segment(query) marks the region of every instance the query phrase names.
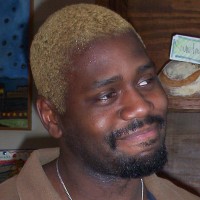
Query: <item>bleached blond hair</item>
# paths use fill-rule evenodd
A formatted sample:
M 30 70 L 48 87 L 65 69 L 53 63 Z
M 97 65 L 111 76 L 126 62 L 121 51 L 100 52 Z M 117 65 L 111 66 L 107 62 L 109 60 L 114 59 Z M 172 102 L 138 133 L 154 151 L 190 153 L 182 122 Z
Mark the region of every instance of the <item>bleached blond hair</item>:
M 118 35 L 132 31 L 137 35 L 132 25 L 116 13 L 106 8 L 100 6 L 89 4 L 78 4 L 65 7 L 51 15 L 41 27 L 35 36 L 30 49 L 30 62 L 33 76 L 38 93 L 38 94 L 43 96 L 52 102 L 59 113 L 65 113 L 65 101 L 68 85 L 67 76 L 66 72 L 71 66 L 71 62 L 72 52 L 82 48 L 96 39 Z

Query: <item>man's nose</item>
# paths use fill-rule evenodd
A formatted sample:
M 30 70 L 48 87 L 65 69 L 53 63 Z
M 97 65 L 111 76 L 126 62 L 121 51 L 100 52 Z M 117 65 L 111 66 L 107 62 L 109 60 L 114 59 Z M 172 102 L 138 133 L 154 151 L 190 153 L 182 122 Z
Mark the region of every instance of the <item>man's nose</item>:
M 154 104 L 147 98 L 147 94 L 143 94 L 136 89 L 131 88 L 133 89 L 130 89 L 125 92 L 124 92 L 121 103 L 123 103 L 120 105 L 122 105 L 119 111 L 120 117 L 121 118 L 126 121 L 133 120 L 131 119 L 138 118 L 143 118 L 147 116 L 154 107 Z

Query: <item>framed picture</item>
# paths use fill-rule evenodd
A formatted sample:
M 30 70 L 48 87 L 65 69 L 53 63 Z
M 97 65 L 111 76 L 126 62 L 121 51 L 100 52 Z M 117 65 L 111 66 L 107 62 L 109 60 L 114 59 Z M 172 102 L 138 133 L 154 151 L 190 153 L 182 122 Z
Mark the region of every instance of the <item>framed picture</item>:
M 0 130 L 25 129 L 30 129 L 31 123 L 31 114 L 30 97 L 31 91 L 29 61 L 30 25 L 30 16 L 31 0 L 0 0 L 0 43 Z

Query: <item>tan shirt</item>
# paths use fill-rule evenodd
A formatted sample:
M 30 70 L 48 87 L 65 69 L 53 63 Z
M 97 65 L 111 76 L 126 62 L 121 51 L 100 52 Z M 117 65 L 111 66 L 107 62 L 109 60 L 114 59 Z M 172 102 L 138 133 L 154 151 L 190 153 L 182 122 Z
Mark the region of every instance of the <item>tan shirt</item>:
M 18 175 L 6 181 L 0 185 L 0 199 L 3 200 L 62 200 L 51 184 L 43 170 L 42 165 L 43 165 L 57 158 L 59 154 L 59 148 L 52 148 L 50 149 L 43 149 L 34 151 L 31 155 Z M 155 174 L 144 179 L 144 183 L 147 188 L 154 196 L 158 200 L 199 200 L 200 197 L 195 196 L 176 186 L 170 182 L 164 179 L 159 178 Z

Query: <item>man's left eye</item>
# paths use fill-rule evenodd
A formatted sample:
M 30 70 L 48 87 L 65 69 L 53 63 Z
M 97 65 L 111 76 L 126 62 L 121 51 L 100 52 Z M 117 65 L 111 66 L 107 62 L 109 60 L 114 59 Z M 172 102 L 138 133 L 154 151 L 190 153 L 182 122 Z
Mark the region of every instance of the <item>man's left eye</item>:
M 139 82 L 138 85 L 142 87 L 146 86 L 152 83 L 155 79 L 155 77 L 151 77 L 151 78 L 146 79 Z
M 139 83 L 140 86 L 144 86 L 148 84 L 148 81 L 146 80 L 143 81 Z

